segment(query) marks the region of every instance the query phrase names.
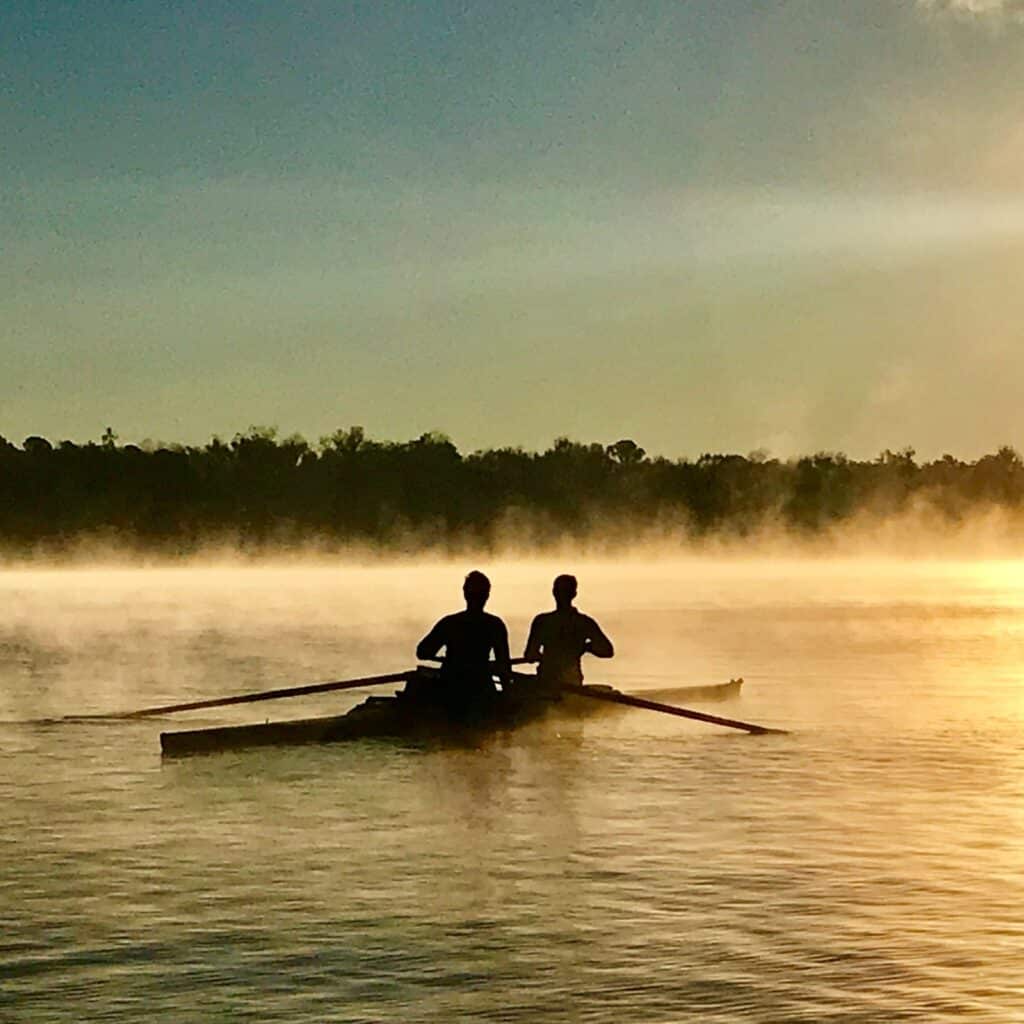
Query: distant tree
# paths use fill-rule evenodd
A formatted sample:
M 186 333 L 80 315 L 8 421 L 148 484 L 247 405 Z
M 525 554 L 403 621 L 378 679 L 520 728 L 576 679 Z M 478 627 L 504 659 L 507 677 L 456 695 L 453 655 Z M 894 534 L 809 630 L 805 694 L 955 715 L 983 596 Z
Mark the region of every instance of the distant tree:
M 1009 505 L 1020 504 L 1024 499 L 1024 465 L 1018 452 L 1010 446 L 1001 446 L 995 454 L 987 455 L 978 460 L 970 470 L 969 479 L 970 493 L 975 500 L 984 500 Z
M 322 437 L 319 442 L 321 449 L 347 454 L 354 454 L 363 446 L 366 440 L 364 428 L 360 426 L 353 426 L 346 430 L 340 429 L 329 435 Z
M 791 493 L 785 508 L 787 516 L 793 524 L 804 528 L 817 529 L 846 516 L 852 510 L 851 468 L 848 460 L 843 453 L 819 452 L 813 456 L 801 458 L 797 461 Z
M 609 457 L 617 464 L 627 466 L 636 465 L 644 461 L 646 454 L 645 450 L 629 439 L 623 439 L 607 447 L 606 451 Z

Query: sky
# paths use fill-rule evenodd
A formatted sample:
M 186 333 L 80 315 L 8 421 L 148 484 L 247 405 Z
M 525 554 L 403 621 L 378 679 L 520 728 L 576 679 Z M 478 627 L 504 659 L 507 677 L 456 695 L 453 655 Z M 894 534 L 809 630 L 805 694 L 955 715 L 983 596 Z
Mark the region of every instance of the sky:
M 559 436 L 609 443 L 625 436 L 669 458 L 761 449 L 783 458 L 827 449 L 863 458 L 911 445 L 923 457 L 976 457 L 1006 443 L 1024 449 L 1024 114 L 1017 85 L 1024 65 L 1024 2 L 1020 0 L 657 0 L 574 2 L 167 0 L 5 0 L 0 18 L 0 436 L 97 439 L 109 425 L 125 440 L 200 442 L 267 424 L 315 439 L 356 423 L 374 437 L 401 440 L 440 430 L 464 450 L 512 445 L 541 450 Z

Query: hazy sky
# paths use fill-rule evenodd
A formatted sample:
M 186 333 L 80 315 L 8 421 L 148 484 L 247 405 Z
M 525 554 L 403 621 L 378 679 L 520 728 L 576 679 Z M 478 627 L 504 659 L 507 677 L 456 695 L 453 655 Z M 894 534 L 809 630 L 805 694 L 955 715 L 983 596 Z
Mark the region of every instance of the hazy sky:
M 614 2 L 232 0 L 5 0 L 0 15 L 0 435 L 97 438 L 109 423 L 125 439 L 200 441 L 267 423 L 314 438 L 351 423 L 393 440 L 441 429 L 465 449 L 510 444 L 544 448 L 557 434 L 587 441 L 627 437 L 668 456 L 766 448 L 780 456 L 834 448 L 862 458 L 889 447 L 973 457 L 1004 443 L 1024 445 L 1024 0 L 634 0 Z

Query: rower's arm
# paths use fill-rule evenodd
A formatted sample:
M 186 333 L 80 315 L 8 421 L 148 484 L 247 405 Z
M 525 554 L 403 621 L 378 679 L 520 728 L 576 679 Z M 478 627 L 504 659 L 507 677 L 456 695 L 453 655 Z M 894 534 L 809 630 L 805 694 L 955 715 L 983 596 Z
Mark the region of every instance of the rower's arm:
M 584 653 L 589 653 L 599 658 L 610 658 L 614 656 L 614 649 L 612 643 L 594 620 L 588 617 L 588 629 L 585 641 Z
M 542 646 L 539 634 L 539 615 L 532 622 L 527 642 L 524 652 L 524 660 L 531 662 L 539 662 L 541 659 L 541 650 Z
M 444 626 L 445 619 L 441 619 L 418 644 L 416 648 L 416 658 L 423 660 L 427 660 L 436 658 L 442 646 L 446 646 L 446 630 Z
M 493 651 L 495 662 L 495 673 L 503 683 L 509 682 L 511 678 L 511 660 L 507 629 L 504 624 L 499 622 L 500 628 L 496 630 L 493 645 Z

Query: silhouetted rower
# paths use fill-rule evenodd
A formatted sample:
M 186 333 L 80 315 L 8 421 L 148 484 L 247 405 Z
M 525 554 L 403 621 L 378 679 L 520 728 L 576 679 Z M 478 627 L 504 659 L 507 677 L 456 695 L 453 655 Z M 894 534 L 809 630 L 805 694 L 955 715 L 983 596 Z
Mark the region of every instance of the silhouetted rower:
M 601 658 L 611 658 L 614 654 L 613 645 L 594 619 L 575 608 L 573 602 L 577 594 L 577 579 L 570 575 L 560 575 L 555 579 L 552 590 L 557 608 L 551 612 L 538 614 L 533 620 L 524 654 L 525 660 L 539 662 L 537 676 L 542 684 L 555 687 L 567 684 L 579 685 L 584 680 L 580 662 L 583 655 L 588 653 Z
M 504 685 L 510 678 L 510 653 L 506 626 L 500 618 L 483 610 L 490 594 L 490 580 L 482 573 L 474 570 L 466 576 L 463 587 L 466 610 L 443 617 L 417 645 L 416 654 L 419 659 L 435 659 L 443 647 L 445 652 L 441 675 L 446 699 L 465 707 L 493 695 L 495 691 L 492 676 L 497 675 Z

